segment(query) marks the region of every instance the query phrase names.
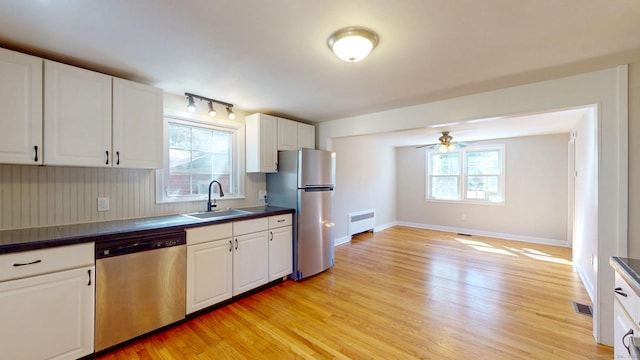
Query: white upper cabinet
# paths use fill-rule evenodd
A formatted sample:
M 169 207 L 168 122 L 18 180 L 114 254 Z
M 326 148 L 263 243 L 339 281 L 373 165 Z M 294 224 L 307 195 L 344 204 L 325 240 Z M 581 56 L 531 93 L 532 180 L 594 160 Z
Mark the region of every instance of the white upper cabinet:
M 294 121 L 281 118 L 278 118 L 277 122 L 278 124 L 278 150 L 297 150 L 298 148 L 297 140 L 298 136 L 298 123 Z
M 299 149 L 304 148 L 315 149 L 315 126 L 302 123 L 297 123 L 297 148 Z
M 246 173 L 252 173 L 259 172 L 268 173 L 277 171 L 277 135 L 278 122 L 276 117 L 258 113 L 250 115 L 245 118 L 246 130 L 245 132 L 246 136 Z
M 0 163 L 27 164 L 33 164 L 38 165 L 43 163 L 42 150 L 42 88 L 43 84 L 42 75 L 42 59 L 8 50 L 0 49 L 0 129 Z
M 251 173 L 257 172 L 268 173 L 277 172 L 277 151 L 296 150 L 303 148 L 308 148 L 315 149 L 315 128 L 314 126 L 268 115 L 257 113 L 245 117 L 246 131 L 246 172 Z
M 161 168 L 163 159 L 162 155 L 163 123 L 163 91 L 157 88 L 118 78 L 113 78 L 113 136 L 114 166 L 132 168 Z
M 113 155 L 111 151 L 111 120 L 112 116 L 111 97 L 111 77 L 103 74 L 51 61 L 45 59 L 44 104 L 44 120 L 45 164 L 54 165 L 86 166 L 99 167 L 111 166 Z
M 45 60 L 44 73 L 44 136 L 45 144 L 44 163 L 50 165 L 138 168 L 162 168 L 163 110 L 163 93 L 160 89 L 95 72 L 51 61 Z

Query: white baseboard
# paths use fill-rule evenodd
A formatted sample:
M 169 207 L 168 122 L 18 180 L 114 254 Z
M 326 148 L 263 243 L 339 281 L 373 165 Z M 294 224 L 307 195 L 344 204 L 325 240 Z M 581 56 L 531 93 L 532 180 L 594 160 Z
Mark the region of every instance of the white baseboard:
M 587 275 L 584 269 L 581 264 L 577 261 L 573 261 L 574 265 L 574 268 L 577 272 L 592 302 L 595 304 L 598 303 L 594 300 L 595 298 L 595 289 L 593 284 L 591 280 Z
M 334 239 L 334 247 L 344 244 L 348 243 L 350 242 L 352 237 L 350 236 L 346 236 Z M 397 225 L 397 223 L 396 222 L 392 222 L 390 223 L 374 227 L 374 232 L 379 232 Z
M 434 230 L 457 233 L 461 233 L 479 236 L 490 237 L 502 239 L 533 243 L 558 246 L 569 247 L 568 241 L 563 240 L 535 237 L 513 234 L 501 233 L 484 231 L 464 228 L 460 228 L 418 223 L 406 222 L 397 222 L 397 225 L 425 229 Z

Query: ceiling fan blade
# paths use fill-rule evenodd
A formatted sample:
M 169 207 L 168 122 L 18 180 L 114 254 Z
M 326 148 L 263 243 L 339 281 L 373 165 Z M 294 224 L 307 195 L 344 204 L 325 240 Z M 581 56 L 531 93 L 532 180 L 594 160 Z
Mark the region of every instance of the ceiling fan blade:
M 429 147 L 433 147 L 441 145 L 438 143 L 435 144 L 430 144 L 420 145 L 415 147 L 416 149 L 420 148 Z

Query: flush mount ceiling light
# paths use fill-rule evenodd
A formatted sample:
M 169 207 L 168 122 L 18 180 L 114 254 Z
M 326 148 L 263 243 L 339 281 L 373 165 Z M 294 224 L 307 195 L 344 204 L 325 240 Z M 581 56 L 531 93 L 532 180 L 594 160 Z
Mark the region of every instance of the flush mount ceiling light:
M 361 27 L 347 27 L 334 32 L 328 39 L 328 47 L 341 59 L 348 62 L 357 62 L 363 59 L 377 46 L 379 38 L 377 34 L 371 30 Z
M 214 103 L 222 105 L 226 107 L 228 115 L 231 120 L 235 119 L 235 115 L 232 109 L 234 105 L 229 103 L 209 98 L 194 94 L 190 93 L 185 93 L 186 98 L 188 101 L 187 109 L 191 112 L 195 111 L 196 107 L 194 99 L 199 99 L 197 100 L 208 102 L 208 114 L 213 117 L 216 116 L 216 111 L 214 107 Z

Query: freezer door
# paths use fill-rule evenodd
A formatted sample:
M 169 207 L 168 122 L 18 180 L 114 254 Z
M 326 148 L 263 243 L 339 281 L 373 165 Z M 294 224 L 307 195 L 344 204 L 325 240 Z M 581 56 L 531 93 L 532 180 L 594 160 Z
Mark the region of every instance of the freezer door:
M 332 211 L 333 191 L 311 191 L 299 190 L 298 232 L 296 248 L 296 278 L 298 279 L 314 275 L 327 269 L 334 265 L 334 233 L 332 217 Z
M 307 186 L 331 185 L 335 184 L 335 153 L 327 151 L 310 149 L 301 149 L 299 152 L 299 162 L 300 166 L 298 182 L 298 187 L 301 188 Z

